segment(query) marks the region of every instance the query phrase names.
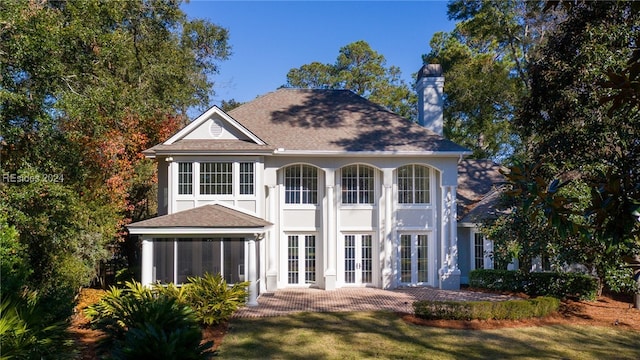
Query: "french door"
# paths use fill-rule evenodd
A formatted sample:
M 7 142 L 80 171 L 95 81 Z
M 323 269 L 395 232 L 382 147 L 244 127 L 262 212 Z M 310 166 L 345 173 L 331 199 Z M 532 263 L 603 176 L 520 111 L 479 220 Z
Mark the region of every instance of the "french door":
M 399 282 L 404 285 L 425 285 L 429 283 L 429 267 L 430 269 L 429 258 L 430 249 L 429 242 L 429 235 L 425 233 L 406 233 L 400 235 L 399 242 L 398 267 Z
M 291 285 L 297 285 L 314 284 L 316 281 L 316 235 L 288 235 L 287 240 L 287 283 Z
M 373 283 L 373 242 L 372 235 L 368 234 L 355 234 L 344 235 L 343 241 L 344 267 L 344 271 L 343 275 L 345 284 L 351 284 L 356 285 Z

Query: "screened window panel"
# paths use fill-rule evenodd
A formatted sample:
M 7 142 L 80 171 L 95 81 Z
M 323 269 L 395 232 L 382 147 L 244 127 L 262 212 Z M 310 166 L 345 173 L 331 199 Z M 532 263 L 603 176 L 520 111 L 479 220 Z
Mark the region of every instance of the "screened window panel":
M 174 282 L 174 240 L 169 241 L 153 241 L 153 276 L 152 278 L 153 282 L 167 283 Z
M 185 162 L 178 162 L 178 194 L 183 195 L 189 195 L 193 194 L 193 164 Z
M 373 261 L 372 236 L 370 235 L 362 235 L 362 242 L 361 246 L 362 256 L 362 283 L 372 283 L 372 277 Z
M 345 283 L 356 283 L 356 241 L 354 235 L 345 235 L 344 239 L 345 241 L 344 247 L 345 269 Z
M 225 195 L 232 194 L 233 190 L 233 178 L 232 163 L 228 162 L 204 162 L 200 164 L 200 194 L 207 195 Z
M 244 242 L 239 239 L 232 239 L 234 240 L 224 241 L 222 245 L 224 256 L 224 260 L 223 277 L 228 284 L 232 284 L 245 281 L 247 280 L 245 271 L 244 262 L 245 255 L 244 252 Z

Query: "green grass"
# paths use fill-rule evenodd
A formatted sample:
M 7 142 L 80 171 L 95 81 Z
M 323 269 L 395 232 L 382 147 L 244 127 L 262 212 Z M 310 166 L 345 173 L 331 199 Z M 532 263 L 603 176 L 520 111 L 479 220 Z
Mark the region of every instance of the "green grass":
M 282 317 L 251 319 L 233 319 L 230 328 L 219 349 L 221 359 L 414 359 L 624 359 L 640 359 L 640 332 L 621 329 L 583 326 L 554 326 L 510 328 L 495 330 L 454 330 L 419 326 L 406 323 L 393 313 L 383 312 L 354 313 L 305 313 Z

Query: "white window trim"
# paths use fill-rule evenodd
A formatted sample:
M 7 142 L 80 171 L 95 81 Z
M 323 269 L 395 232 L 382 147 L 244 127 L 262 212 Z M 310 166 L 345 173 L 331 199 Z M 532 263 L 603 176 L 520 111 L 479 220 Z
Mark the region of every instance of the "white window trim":
M 476 234 L 482 235 L 483 240 L 484 262 L 484 269 L 494 269 L 493 259 L 491 255 L 493 254 L 493 241 L 486 238 L 480 231 L 476 229 L 472 229 L 470 233 L 470 270 L 476 270 L 475 263 L 476 256 L 475 241 Z

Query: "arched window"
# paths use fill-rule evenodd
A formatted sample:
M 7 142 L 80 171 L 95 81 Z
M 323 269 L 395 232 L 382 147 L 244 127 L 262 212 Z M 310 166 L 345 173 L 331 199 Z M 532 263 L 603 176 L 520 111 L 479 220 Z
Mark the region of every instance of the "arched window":
M 401 204 L 426 204 L 430 203 L 430 169 L 425 166 L 412 164 L 400 167 L 397 171 L 398 197 L 398 202 Z
M 374 204 L 374 169 L 365 165 L 351 165 L 342 168 L 341 172 L 342 176 L 342 204 Z
M 318 181 L 317 168 L 307 165 L 291 165 L 284 170 L 285 192 L 285 203 L 290 204 L 317 204 L 317 197 Z

